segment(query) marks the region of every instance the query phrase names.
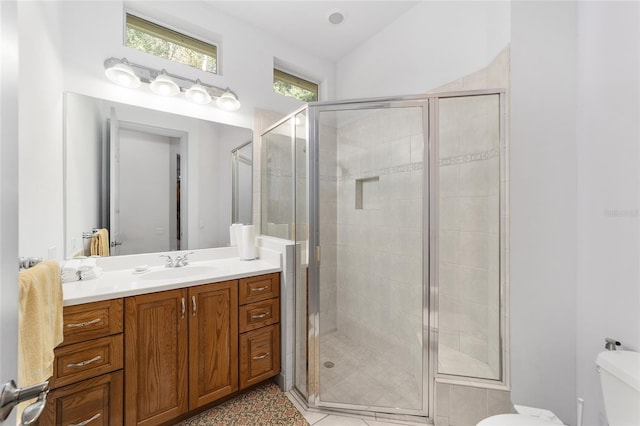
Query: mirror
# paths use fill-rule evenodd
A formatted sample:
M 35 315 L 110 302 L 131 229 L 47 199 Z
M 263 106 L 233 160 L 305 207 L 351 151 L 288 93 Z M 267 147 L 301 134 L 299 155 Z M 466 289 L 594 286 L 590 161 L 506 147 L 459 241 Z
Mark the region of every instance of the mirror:
M 129 105 L 72 93 L 64 93 L 64 156 L 65 256 L 89 255 L 93 229 L 106 228 L 110 231 L 111 255 L 218 247 L 229 245 L 229 230 L 235 207 L 244 221 L 251 220 L 252 131 L 248 129 Z M 242 173 L 233 172 L 240 160 Z

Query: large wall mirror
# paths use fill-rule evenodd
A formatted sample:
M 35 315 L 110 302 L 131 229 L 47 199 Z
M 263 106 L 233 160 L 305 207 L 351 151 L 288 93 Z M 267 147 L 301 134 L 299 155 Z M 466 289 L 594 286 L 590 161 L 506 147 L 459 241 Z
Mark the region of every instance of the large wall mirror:
M 229 228 L 233 218 L 252 218 L 251 193 L 252 131 L 248 129 L 124 104 L 72 93 L 65 93 L 65 134 L 64 156 L 65 202 L 65 254 L 66 258 L 90 254 L 91 236 L 95 229 L 108 228 L 111 255 L 134 254 L 227 246 L 229 242 Z

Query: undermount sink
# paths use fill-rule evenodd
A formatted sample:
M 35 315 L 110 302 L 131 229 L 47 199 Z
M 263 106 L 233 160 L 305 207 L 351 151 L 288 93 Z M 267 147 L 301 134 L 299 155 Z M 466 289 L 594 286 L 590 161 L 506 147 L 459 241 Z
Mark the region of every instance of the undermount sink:
M 140 278 L 146 280 L 159 280 L 183 278 L 187 278 L 199 275 L 211 274 L 215 269 L 214 267 L 206 266 L 184 266 L 186 267 L 170 268 L 163 269 L 141 274 Z

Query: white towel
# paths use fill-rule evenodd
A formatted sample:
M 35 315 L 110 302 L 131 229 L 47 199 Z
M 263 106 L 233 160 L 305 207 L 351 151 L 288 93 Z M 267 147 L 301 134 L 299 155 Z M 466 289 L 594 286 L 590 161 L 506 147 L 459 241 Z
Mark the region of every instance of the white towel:
M 80 279 L 80 273 L 78 272 L 73 272 L 70 271 L 66 272 L 62 272 L 61 277 L 62 282 L 65 283 L 77 281 Z
M 89 258 L 82 260 L 81 264 L 78 269 L 81 273 L 84 272 L 89 271 L 96 268 L 97 265 L 96 258 Z
M 77 273 L 82 262 L 82 260 L 80 259 L 72 259 L 65 262 L 64 263 L 61 269 L 62 273 L 68 272 Z
M 84 280 L 96 279 L 100 277 L 102 274 L 102 268 L 100 267 L 94 267 L 94 268 L 81 272 L 80 275 L 81 279 Z

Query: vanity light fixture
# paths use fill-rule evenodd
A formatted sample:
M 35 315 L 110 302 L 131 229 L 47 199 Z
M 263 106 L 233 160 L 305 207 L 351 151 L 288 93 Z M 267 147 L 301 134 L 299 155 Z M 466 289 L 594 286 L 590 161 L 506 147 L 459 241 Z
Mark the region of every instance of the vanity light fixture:
M 105 67 L 105 74 L 109 80 L 119 85 L 130 88 L 136 88 L 140 86 L 141 82 L 140 78 L 136 75 L 133 69 L 129 66 L 127 61 L 124 58 L 120 63 L 116 63 L 109 67 Z
M 203 105 L 211 102 L 212 98 L 205 87 L 203 87 L 200 81 L 196 79 L 196 83 L 186 90 L 185 95 L 186 98 L 195 103 Z
M 115 83 L 130 88 L 136 88 L 140 86 L 141 82 L 148 83 L 152 92 L 164 96 L 174 96 L 182 92 L 189 101 L 202 105 L 210 103 L 213 98 L 218 108 L 228 111 L 234 111 L 241 107 L 236 94 L 227 87 L 226 89 L 203 83 L 199 80 L 194 80 L 169 73 L 165 70 L 157 70 L 141 65 L 130 63 L 125 59 L 110 58 L 105 60 L 104 64 L 106 76 Z
M 166 70 L 162 70 L 158 76 L 150 83 L 150 90 L 155 93 L 159 95 L 166 96 L 174 96 L 178 94 L 181 90 L 179 86 L 167 75 Z
M 236 95 L 228 88 L 216 99 L 216 103 L 218 107 L 226 111 L 235 111 L 240 107 L 240 103 L 237 98 Z

